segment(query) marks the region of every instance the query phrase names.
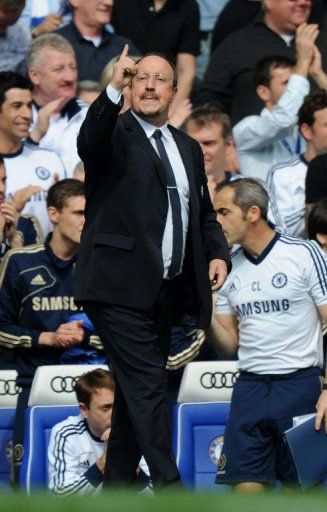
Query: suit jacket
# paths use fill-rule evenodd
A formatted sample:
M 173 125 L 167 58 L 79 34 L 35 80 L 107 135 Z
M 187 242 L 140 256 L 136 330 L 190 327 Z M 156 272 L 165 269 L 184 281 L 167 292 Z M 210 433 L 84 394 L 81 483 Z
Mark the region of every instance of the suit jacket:
M 91 105 L 78 137 L 78 152 L 85 165 L 86 209 L 86 219 L 79 252 L 76 273 L 75 301 L 80 304 L 88 300 L 145 309 L 154 303 L 160 289 L 163 277 L 162 242 L 168 210 L 168 201 L 164 167 L 159 157 L 136 119 L 129 111 L 118 117 L 120 107 L 112 103 L 105 92 Z M 180 152 L 188 177 L 190 192 L 190 215 L 185 257 L 181 279 L 179 307 L 175 317 L 175 323 L 185 323 L 205 327 L 210 323 L 212 305 L 210 285 L 208 275 L 208 262 L 216 257 L 230 262 L 227 245 L 209 198 L 201 148 L 195 141 L 183 132 L 169 126 Z

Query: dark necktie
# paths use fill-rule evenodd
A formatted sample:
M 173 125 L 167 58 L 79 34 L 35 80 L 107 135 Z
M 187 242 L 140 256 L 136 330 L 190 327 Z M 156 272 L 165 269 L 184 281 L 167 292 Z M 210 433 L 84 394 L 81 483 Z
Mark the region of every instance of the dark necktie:
M 165 168 L 166 176 L 167 188 L 171 206 L 172 212 L 173 236 L 173 243 L 171 263 L 168 272 L 168 277 L 171 278 L 175 275 L 180 272 L 182 262 L 183 250 L 183 228 L 181 212 L 181 204 L 174 173 L 169 159 L 161 138 L 162 137 L 162 133 L 160 129 L 156 129 L 153 134 L 159 155 Z

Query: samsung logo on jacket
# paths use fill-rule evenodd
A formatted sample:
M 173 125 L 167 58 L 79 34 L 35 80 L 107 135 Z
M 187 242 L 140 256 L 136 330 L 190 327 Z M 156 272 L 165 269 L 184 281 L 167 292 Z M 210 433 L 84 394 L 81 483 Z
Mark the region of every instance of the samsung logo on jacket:
M 63 310 L 65 311 L 70 310 L 75 311 L 78 309 L 74 303 L 74 298 L 71 296 L 63 296 L 45 297 L 35 296 L 32 300 L 32 309 L 35 311 L 56 311 Z

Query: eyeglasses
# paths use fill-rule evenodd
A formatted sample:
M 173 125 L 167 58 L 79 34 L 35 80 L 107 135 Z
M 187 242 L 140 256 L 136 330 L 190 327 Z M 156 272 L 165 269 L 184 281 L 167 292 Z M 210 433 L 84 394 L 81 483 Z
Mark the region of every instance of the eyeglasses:
M 134 79 L 139 83 L 145 83 L 150 79 L 148 78 L 153 77 L 154 81 L 158 84 L 162 85 L 166 84 L 171 80 L 173 80 L 173 77 L 164 73 L 150 73 L 140 72 L 135 75 Z

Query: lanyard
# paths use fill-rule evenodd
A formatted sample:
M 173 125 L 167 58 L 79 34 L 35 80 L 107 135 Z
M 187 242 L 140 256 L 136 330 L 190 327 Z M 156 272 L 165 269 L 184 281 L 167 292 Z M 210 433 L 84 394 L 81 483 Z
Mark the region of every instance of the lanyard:
M 297 155 L 301 154 L 301 135 L 299 134 L 298 133 L 295 152 L 293 152 L 292 148 L 291 148 L 289 143 L 288 143 L 287 139 L 281 139 L 281 142 L 286 149 L 290 154 L 292 157 L 294 154 Z

